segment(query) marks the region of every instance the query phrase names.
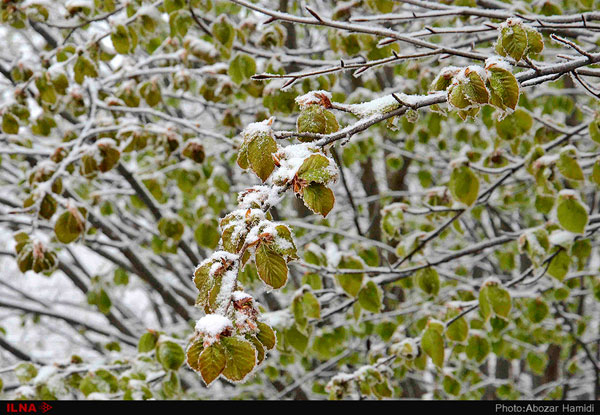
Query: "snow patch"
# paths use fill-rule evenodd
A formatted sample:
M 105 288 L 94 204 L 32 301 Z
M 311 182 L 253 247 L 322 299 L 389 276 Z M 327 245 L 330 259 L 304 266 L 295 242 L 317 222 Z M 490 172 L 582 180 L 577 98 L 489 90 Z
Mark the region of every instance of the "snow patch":
M 230 319 L 222 315 L 218 314 L 208 314 L 196 322 L 195 329 L 197 332 L 209 337 L 215 337 L 220 334 L 227 329 L 233 327 L 232 323 Z

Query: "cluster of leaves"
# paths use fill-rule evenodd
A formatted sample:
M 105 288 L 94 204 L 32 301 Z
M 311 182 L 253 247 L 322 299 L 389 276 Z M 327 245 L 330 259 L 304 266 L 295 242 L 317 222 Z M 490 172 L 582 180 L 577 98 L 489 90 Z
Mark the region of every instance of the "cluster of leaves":
M 178 341 L 158 332 L 148 331 L 140 337 L 138 345 L 138 354 L 135 359 L 106 367 L 87 367 L 80 356 L 72 355 L 68 366 L 42 366 L 28 362 L 20 363 L 15 369 L 15 374 L 20 384 L 28 386 L 17 394 L 17 399 L 31 399 L 35 397 L 46 400 L 67 399 L 81 396 L 93 399 L 105 396 L 117 396 L 122 400 L 145 399 L 171 399 L 181 397 L 183 392 L 178 371 L 185 359 L 185 353 Z M 121 350 L 118 342 L 106 344 L 106 349 L 117 353 Z M 154 377 L 148 373 L 150 368 L 160 375 Z M 157 383 L 161 386 L 155 389 Z
M 0 200 L 12 213 L 0 215 L 4 230 L 17 231 L 9 249 L 20 270 L 54 275 L 58 262 L 98 317 L 114 326 L 97 332 L 70 313 L 61 331 L 89 335 L 95 349 L 48 374 L 48 367 L 26 363 L 13 370 L 22 387 L 10 395 L 23 398 L 110 397 L 129 399 L 211 397 L 267 397 L 271 388 L 219 388 L 218 379 L 251 384 L 272 382 L 276 388 L 307 379 L 290 393 L 336 399 L 351 397 L 518 398 L 534 396 L 516 378 L 531 376 L 540 394 L 553 399 L 587 387 L 598 363 L 584 352 L 599 347 L 593 342 L 600 287 L 597 271 L 597 189 L 600 184 L 600 117 L 594 88 L 574 85 L 579 77 L 596 77 L 595 67 L 569 69 L 572 83 L 554 68 L 580 62 L 542 37 L 557 26 L 581 54 L 580 40 L 596 59 L 590 21 L 571 19 L 599 1 L 523 2 L 518 13 L 541 18 L 485 18 L 473 10 L 474 2 L 442 2 L 439 20 L 416 6 L 388 0 L 314 3 L 303 31 L 282 15 L 261 23 L 256 12 L 281 7 L 298 16 L 300 2 L 246 2 L 191 0 L 74 1 L 53 3 L 15 0 L 0 3 L 0 18 L 11 36 L 28 38 L 27 58 L 0 59 L 7 86 L 0 111 L 3 149 L 0 180 L 8 189 Z M 58 308 L 72 305 L 48 303 L 48 311 L 32 305 L 33 318 L 18 322 L 27 330 L 42 319 L 60 319 Z M 485 386 L 517 359 L 519 369 L 502 379 L 494 392 Z M 144 293 L 149 306 L 128 310 L 130 294 Z M 472 51 L 448 43 L 450 32 L 469 40 Z M 561 14 L 571 9 L 568 24 L 545 21 L 542 16 Z M 336 376 L 315 369 L 332 358 L 331 370 L 349 373 Z M 102 262 L 91 274 L 83 250 Z M 297 205 L 282 197 L 290 189 L 302 201 Z M 212 387 L 207 393 L 184 363 Z M 160 325 L 166 332 L 138 330 L 147 325 Z M 86 366 L 97 356 L 108 363 L 104 366 Z M 511 11 L 499 7 L 488 14 L 502 17 Z M 427 33 L 412 30 L 431 19 Z M 358 20 L 377 14 L 368 26 Z M 409 20 L 397 14 L 417 10 Z M 137 357 L 130 353 L 140 335 Z M 96 336 L 110 340 L 98 348 Z M 21 305 L 27 311 L 34 292 Z M 303 216 L 301 221 L 285 223 L 292 216 Z M 192 284 L 187 276 L 197 263 Z M 534 92 L 523 82 L 534 80 Z M 445 99 L 452 111 L 441 110 Z M 485 367 L 493 353 L 495 365 Z M 190 325 L 202 311 L 207 315 Z
M 463 120 L 469 117 L 475 117 L 479 112 L 482 105 L 489 104 L 507 113 L 514 111 L 519 100 L 519 85 L 514 76 L 501 60 L 488 59 L 484 70 L 477 66 L 471 66 L 464 68 L 446 68 L 437 76 L 432 85 L 432 91 L 446 90 L 448 95 L 448 102 L 451 107 L 457 109 L 459 115 Z
M 509 56 L 517 62 L 533 55 L 541 53 L 544 47 L 544 43 L 541 34 L 531 27 L 523 23 L 522 19 L 514 18 L 510 18 L 500 26 L 499 34 L 495 49 L 498 54 L 502 56 Z
M 56 253 L 46 246 L 39 240 L 31 239 L 27 233 L 23 232 L 18 232 L 14 237 L 16 243 L 15 248 L 17 256 L 17 263 L 22 273 L 32 269 L 34 272 L 43 273 L 50 275 L 58 265 Z
M 194 370 L 200 373 L 205 383 L 209 385 L 221 375 L 226 379 L 232 382 L 241 382 L 265 359 L 266 351 L 274 348 L 276 343 L 275 333 L 269 325 L 258 320 L 259 312 L 252 297 L 238 290 L 233 297 L 231 310 L 228 314 L 233 320 L 214 314 L 209 314 L 198 322 L 195 335 L 187 349 L 187 364 Z M 219 322 L 226 321 L 214 331 L 210 326 L 207 330 L 202 324 L 207 320 L 212 321 L 216 318 Z

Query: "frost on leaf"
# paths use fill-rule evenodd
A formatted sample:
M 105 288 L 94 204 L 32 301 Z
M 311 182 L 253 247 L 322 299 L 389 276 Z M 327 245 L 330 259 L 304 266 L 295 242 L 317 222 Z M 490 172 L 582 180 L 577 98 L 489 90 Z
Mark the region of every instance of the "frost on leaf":
M 274 119 L 270 118 L 263 121 L 250 124 L 242 131 L 242 136 L 244 140 L 238 154 L 237 164 L 243 169 L 250 168 L 264 182 L 270 176 L 276 166 L 271 155 L 276 152 L 278 147 L 272 130 L 271 125 Z
M 310 105 L 318 105 L 323 107 L 327 109 L 332 107 L 331 98 L 332 98 L 331 93 L 326 91 L 320 90 L 318 91 L 312 91 L 302 96 L 298 96 L 295 100 L 298 105 L 302 108 L 306 107 Z
M 456 75 L 448 89 L 448 102 L 450 106 L 458 110 L 458 114 L 463 120 L 470 116 L 475 116 L 479 112 L 480 106 L 489 102 L 489 93 L 486 87 L 487 76 L 485 72 L 481 67 L 475 66 L 470 66 L 465 68 Z
M 467 163 L 457 163 L 452 171 L 448 187 L 453 197 L 458 201 L 468 206 L 473 205 L 477 199 L 479 190 L 479 179 L 468 166 Z
M 297 131 L 300 133 L 326 134 L 330 134 L 339 130 L 339 125 L 334 114 L 321 105 L 314 104 L 303 107 L 296 121 Z M 306 137 L 301 135 L 297 138 L 303 142 L 310 142 L 316 139 L 313 137 Z
M 16 242 L 15 249 L 17 255 L 16 259 L 19 269 L 23 272 L 31 270 L 37 273 L 46 273 L 49 275 L 58 265 L 57 254 L 41 241 L 35 238 L 31 239 L 25 232 L 19 232 L 13 236 Z
M 227 306 L 223 302 L 228 300 L 227 294 L 231 295 L 236 285 L 238 268 L 237 256 L 225 251 L 217 251 L 199 265 L 194 274 L 194 282 L 199 292 L 196 305 L 204 308 L 205 312 L 211 313 Z
M 535 54 L 540 53 L 543 49 L 544 45 L 542 36 L 533 28 L 523 23 L 522 19 L 516 18 L 509 18 L 498 27 L 500 32 L 497 40 L 495 49 L 498 54 L 504 56 L 509 56 L 517 62 L 531 54 Z
M 265 323 L 258 321 L 258 310 L 251 295 L 236 290 L 231 296 L 232 306 L 227 313 L 228 317 L 221 314 L 209 314 L 197 321 L 195 329 L 195 334 L 186 352 L 186 360 L 189 366 L 200 374 L 208 386 L 221 375 L 226 379 L 233 382 L 243 381 L 257 365 L 263 361 L 266 350 L 272 349 L 275 345 L 275 335 L 270 326 Z
M 505 63 L 502 59 L 490 58 L 486 60 L 485 67 L 487 75 L 487 81 L 486 85 L 490 93 L 490 99 L 489 103 L 503 111 L 515 109 L 519 98 L 519 85 L 516 79 L 510 70 L 510 66 Z

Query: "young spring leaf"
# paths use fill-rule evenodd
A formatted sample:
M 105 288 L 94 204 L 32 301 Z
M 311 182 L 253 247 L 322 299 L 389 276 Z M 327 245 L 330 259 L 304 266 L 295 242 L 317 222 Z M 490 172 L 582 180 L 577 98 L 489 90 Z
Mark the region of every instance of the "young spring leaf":
M 248 143 L 246 156 L 250 166 L 259 178 L 264 182 L 270 176 L 274 169 L 275 165 L 271 154 L 277 151 L 277 145 L 274 138 L 268 134 L 259 134 Z
M 207 386 L 211 384 L 222 373 L 226 366 L 227 361 L 226 357 L 225 350 L 222 344 L 216 342 L 205 348 L 200 354 L 198 358 L 198 369 L 203 379 Z
M 508 291 L 495 281 L 487 281 L 480 290 L 479 299 L 480 310 L 484 318 L 488 319 L 493 315 L 494 315 L 506 318 L 510 312 L 512 305 L 511 297 Z
M 146 353 L 151 351 L 155 349 L 157 344 L 158 338 L 158 333 L 152 331 L 148 331 L 141 336 L 138 345 L 138 352 L 142 353 Z
M 465 351 L 468 358 L 474 360 L 478 362 L 482 362 L 489 353 L 491 348 L 487 339 L 477 334 L 472 334 L 469 338 Z
M 257 326 L 259 330 L 257 337 L 264 347 L 269 350 L 275 346 L 276 342 L 276 337 L 275 333 L 271 327 L 267 324 L 262 322 L 257 322 Z
M 336 280 L 344 291 L 353 297 L 357 297 L 358 294 L 362 286 L 363 278 L 364 274 L 360 273 L 348 273 L 346 274 L 336 274 Z M 344 269 L 363 269 L 364 267 L 362 261 L 353 257 L 345 256 L 340 261 L 337 268 Z
M 557 218 L 561 227 L 568 231 L 579 234 L 583 233 L 588 221 L 588 216 L 587 209 L 583 206 L 574 192 L 562 190 L 559 195 L 558 202 L 556 210 Z
M 333 133 L 339 130 L 339 125 L 334 114 L 320 105 L 306 105 L 301 111 L 296 123 L 298 132 L 302 133 L 329 134 Z M 313 141 L 313 138 L 309 137 L 299 137 L 298 139 L 303 142 L 308 142 Z
M 332 175 L 328 168 L 330 163 L 328 158 L 320 154 L 314 154 L 305 159 L 297 172 L 298 178 L 310 182 L 314 182 L 324 184 L 328 182 L 331 179 Z
M 560 249 L 552 259 L 548 267 L 548 274 L 554 277 L 560 281 L 562 281 L 567 274 L 569 270 L 571 263 L 571 257 L 564 249 Z
M 453 169 L 448 186 L 454 198 L 459 201 L 469 206 L 471 206 L 477 199 L 479 188 L 479 180 L 469 167 L 463 164 Z
M 226 337 L 221 340 L 221 343 L 225 351 L 226 365 L 222 373 L 225 378 L 231 381 L 238 382 L 243 380 L 254 368 L 256 364 L 256 351 L 252 345 L 248 341 L 235 337 Z
M 526 315 L 529 320 L 534 323 L 539 323 L 545 319 L 549 313 L 549 307 L 545 301 L 541 298 L 537 298 L 533 299 L 530 299 L 527 304 Z
M 244 53 L 238 53 L 233 59 L 230 63 L 228 73 L 231 78 L 233 82 L 239 85 L 246 80 L 256 73 L 256 64 L 255 60 L 251 56 Z
M 361 307 L 370 312 L 377 313 L 381 310 L 382 304 L 382 293 L 380 288 L 372 281 L 368 281 L 361 289 L 358 293 L 358 300 Z
M 266 284 L 276 289 L 283 287 L 287 281 L 288 268 L 285 259 L 271 248 L 268 244 L 261 243 L 256 251 L 256 265 L 259 276 Z
M 528 36 L 519 19 L 509 19 L 501 29 L 497 43 L 496 50 L 501 56 L 510 56 L 516 61 L 521 60 L 525 54 L 528 44 Z
M 78 239 L 85 229 L 85 217 L 86 211 L 82 208 L 78 209 L 68 209 L 59 216 L 54 227 L 55 235 L 60 242 L 67 244 Z
M 439 331 L 432 327 L 426 329 L 422 336 L 421 341 L 421 346 L 423 350 L 432 360 L 434 364 L 440 368 L 443 366 L 444 360 L 444 341 L 442 336 Z
M 440 285 L 439 275 L 435 268 L 429 267 L 418 271 L 416 276 L 416 280 L 417 284 L 421 290 L 430 295 L 437 296 L 439 291 Z
M 589 134 L 592 140 L 600 144 L 600 115 L 596 115 L 596 117 L 590 122 L 589 127 Z
M 490 104 L 491 104 L 503 110 L 506 108 L 515 109 L 519 98 L 519 86 L 517 81 L 513 74 L 505 69 L 497 66 L 491 66 L 487 68 L 488 78 L 487 85 L 490 91 Z
M 166 341 L 159 344 L 157 350 L 157 359 L 162 365 L 166 370 L 177 370 L 182 365 L 185 360 L 186 356 L 183 348 L 176 343 L 172 341 Z
M 320 214 L 324 217 L 326 217 L 333 207 L 335 202 L 335 197 L 331 189 L 319 183 L 314 182 L 303 188 L 302 194 L 305 205 L 314 212 Z

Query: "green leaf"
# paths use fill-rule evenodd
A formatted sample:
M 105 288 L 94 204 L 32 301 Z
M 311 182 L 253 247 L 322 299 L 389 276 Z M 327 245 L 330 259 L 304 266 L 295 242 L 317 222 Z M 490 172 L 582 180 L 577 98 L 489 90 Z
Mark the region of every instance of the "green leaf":
M 222 15 L 211 25 L 211 31 L 216 40 L 220 42 L 224 46 L 228 49 L 230 49 L 232 45 L 235 38 L 235 30 L 231 23 L 226 15 Z
M 364 274 L 362 273 L 349 273 L 347 274 L 336 274 L 336 280 L 344 291 L 353 297 L 357 297 L 362 285 Z M 354 257 L 344 255 L 338 264 L 338 269 L 363 269 L 364 267 L 362 261 Z
M 38 372 L 37 368 L 31 363 L 24 362 L 17 365 L 14 371 L 15 375 L 21 384 L 27 383 L 37 376 Z
M 446 375 L 445 374 L 442 384 L 445 392 L 451 395 L 457 396 L 460 395 L 461 387 L 461 383 L 452 376 Z
M 479 181 L 477 177 L 467 165 L 461 165 L 455 168 L 454 168 L 451 174 L 450 181 L 448 186 L 454 198 L 459 201 L 469 206 L 471 206 L 477 199 L 479 188 Z
M 476 71 L 472 71 L 467 74 L 468 81 L 464 87 L 464 91 L 468 99 L 473 103 L 480 104 L 484 104 L 488 103 L 489 99 L 489 94 L 487 90 L 484 82 L 480 75 Z
M 85 56 L 81 54 L 77 59 L 74 66 L 74 77 L 77 83 L 82 84 L 86 76 L 87 77 L 97 77 L 98 75 L 96 65 Z
M 285 330 L 285 338 L 288 343 L 295 349 L 301 353 L 304 353 L 308 345 L 309 337 L 298 330 L 294 324 L 293 326 Z
M 512 25 L 507 25 L 506 27 L 502 28 L 498 43 L 500 44 L 504 53 L 503 56 L 508 55 L 517 61 L 521 60 L 525 53 L 528 44 L 526 32 L 520 23 Z
M 592 170 L 592 172 L 590 176 L 590 180 L 598 186 L 600 186 L 600 160 L 597 160 L 594 164 Z
M 47 78 L 48 74 L 44 72 L 41 76 L 36 79 L 35 83 L 40 95 L 41 100 L 50 104 L 55 104 L 57 99 L 56 92 L 54 86 L 49 82 Z
M 550 213 L 554 207 L 555 197 L 551 195 L 536 194 L 535 207 L 537 211 L 541 213 L 546 215 Z
M 306 292 L 302 297 L 303 309 L 305 314 L 307 318 L 320 319 L 320 309 L 321 311 L 320 303 L 312 292 Z
M 251 56 L 244 53 L 237 53 L 233 59 L 230 63 L 228 73 L 231 78 L 233 82 L 239 85 L 246 80 L 256 73 L 256 64 L 255 60 Z
M 116 268 L 114 272 L 113 278 L 113 282 L 117 285 L 121 285 L 125 286 L 128 285 L 129 281 L 129 276 L 127 272 L 124 269 L 120 268 Z
M 481 363 L 490 352 L 490 347 L 489 343 L 486 339 L 482 337 L 477 334 L 474 334 L 469 338 L 467 346 L 465 350 L 468 358 L 474 360 Z
M 306 158 L 298 170 L 297 174 L 299 178 L 308 182 L 315 182 L 323 184 L 327 183 L 331 179 L 332 175 L 328 168 L 329 164 L 329 159 L 323 155 L 319 154 L 315 154 Z
M 108 314 L 112 305 L 110 298 L 104 289 L 101 289 L 98 294 L 98 299 L 97 297 L 96 305 L 101 313 L 106 314 Z
M 85 229 L 85 209 L 69 209 L 62 213 L 57 220 L 54 229 L 57 239 L 61 242 L 67 244 L 78 239 Z
M 178 370 L 185 360 L 186 359 L 186 355 L 182 347 L 176 343 L 171 341 L 167 341 L 159 343 L 157 351 L 157 359 L 162 365 L 166 370 Z
M 262 322 L 257 322 L 257 326 L 259 330 L 257 337 L 264 347 L 269 350 L 275 346 L 276 342 L 276 337 L 275 333 L 271 327 L 267 324 Z
M 567 274 L 571 263 L 571 258 L 567 252 L 563 249 L 560 249 L 556 255 L 552 259 L 548 267 L 548 274 L 554 277 L 560 281 L 562 281 Z
M 335 197 L 331 189 L 319 183 L 312 183 L 302 189 L 302 194 L 305 205 L 314 212 L 320 214 L 324 217 L 326 217 L 333 207 L 335 202 Z
M 528 352 L 526 360 L 532 372 L 538 375 L 542 375 L 545 369 L 548 362 L 548 359 L 544 353 L 539 353 L 532 351 Z
M 357 297 L 358 294 L 362 285 L 363 274 L 340 274 L 335 276 L 342 289 L 353 297 Z
M 2 131 L 6 134 L 18 134 L 19 130 L 19 123 L 17 119 L 13 114 L 9 112 L 5 112 L 2 116 Z
M 226 337 L 221 340 L 221 343 L 225 351 L 226 365 L 222 373 L 225 378 L 231 381 L 236 382 L 242 381 L 254 368 L 256 364 L 256 351 L 252 345 L 248 341 L 233 337 Z
M 161 90 L 157 82 L 145 82 L 140 89 L 140 93 L 146 102 L 149 106 L 153 107 L 157 105 L 161 102 L 162 98 Z
M 525 26 L 524 28 L 526 32 L 527 36 L 527 55 L 532 54 L 537 54 L 541 52 L 544 48 L 544 44 L 542 36 L 537 30 L 529 26 Z
M 464 109 L 470 107 L 472 104 L 467 95 L 465 90 L 465 86 L 462 82 L 451 86 L 448 91 L 448 102 L 454 107 L 460 109 Z
M 564 151 L 560 153 L 559 159 L 556 164 L 561 174 L 565 177 L 572 180 L 583 180 L 584 178 L 583 172 L 579 164 L 575 158 L 571 156 L 571 152 L 567 151 Z
M 281 255 L 290 259 L 297 259 L 297 250 L 290 230 L 287 226 L 283 225 L 278 225 L 275 227 L 276 233 L 276 238 L 272 245 L 273 248 Z
M 158 338 L 158 334 L 153 331 L 148 331 L 141 336 L 138 345 L 138 352 L 142 353 L 146 353 L 151 351 L 155 349 L 157 344 Z
M 600 115 L 596 115 L 596 116 L 592 122 L 590 122 L 589 127 L 589 133 L 592 140 L 599 144 L 600 144 Z
M 588 221 L 588 214 L 586 208 L 580 203 L 579 199 L 574 192 L 568 191 L 562 191 L 559 195 L 557 207 L 557 218 L 561 227 L 568 231 L 579 234 L 583 233 Z
M 549 307 L 545 301 L 540 297 L 534 299 L 530 299 L 527 304 L 527 310 L 526 315 L 529 320 L 534 323 L 539 323 L 544 320 L 549 313 Z
M 358 293 L 358 300 L 362 308 L 366 310 L 374 313 L 378 313 L 381 309 L 382 305 L 382 291 L 373 281 L 369 281 L 362 287 Z
M 505 109 L 507 107 L 514 110 L 518 102 L 519 96 L 519 86 L 517 81 L 513 74 L 506 70 L 495 66 L 487 68 L 488 74 L 488 85 L 491 94 L 490 103 L 491 104 L 500 108 L 501 109 Z
M 207 386 L 211 384 L 224 370 L 226 366 L 227 360 L 224 346 L 219 343 L 215 343 L 205 348 L 200 354 L 198 360 L 198 369 L 203 379 Z
M 339 130 L 339 125 L 334 114 L 320 105 L 308 105 L 302 108 L 297 120 L 296 124 L 298 132 L 303 133 L 303 132 L 317 134 L 330 134 Z M 302 142 L 310 142 L 314 140 L 314 138 L 308 137 L 297 137 Z
M 526 132 L 530 130 L 533 124 L 533 119 L 525 110 L 517 109 L 502 120 L 496 122 L 496 130 L 500 138 L 510 141 L 523 136 Z
M 196 242 L 201 246 L 210 249 L 214 249 L 217 247 L 220 237 L 218 229 L 218 225 L 216 220 L 204 220 L 196 229 L 194 235 Z
M 183 8 L 186 4 L 185 0 L 165 0 L 163 4 L 167 13 L 170 13 L 179 9 Z
M 266 284 L 276 289 L 283 287 L 287 281 L 288 268 L 285 259 L 271 248 L 268 244 L 261 243 L 256 251 L 256 265 L 259 276 Z
M 184 232 L 184 225 L 178 218 L 172 218 L 164 217 L 160 219 L 158 225 L 158 229 L 161 235 L 179 242 Z
M 248 145 L 247 143 L 243 143 L 238 153 L 237 159 L 237 163 L 240 168 L 244 170 L 248 169 L 250 165 L 249 166 L 248 153 Z
M 469 327 L 467 322 L 464 317 L 461 317 L 448 326 L 446 330 L 446 334 L 449 339 L 458 342 L 463 342 L 467 339 L 469 331 Z
M 129 33 L 124 25 L 118 25 L 115 29 L 111 34 L 111 40 L 114 48 L 117 53 L 122 54 L 128 54 L 130 50 L 130 46 Z
M 110 144 L 106 143 L 98 143 L 98 150 L 100 154 L 101 161 L 98 165 L 98 169 L 102 172 L 106 172 L 112 169 L 118 162 L 120 158 L 120 154 L 119 150 L 114 147 Z
M 443 366 L 444 360 L 444 342 L 443 338 L 440 333 L 436 329 L 432 328 L 427 328 L 423 334 L 421 340 L 421 346 L 423 350 L 432 360 L 434 364 L 440 368 Z
M 438 272 L 433 267 L 428 267 L 418 271 L 416 275 L 416 280 L 417 284 L 421 290 L 430 295 L 437 296 L 440 286 L 440 281 Z
M 302 295 L 297 295 L 293 300 L 291 306 L 292 313 L 294 317 L 295 323 L 300 331 L 306 333 L 306 329 L 308 324 L 308 321 L 305 315 L 302 298 Z
M 162 386 L 162 390 L 166 397 L 172 398 L 178 395 L 181 391 L 181 386 L 179 378 L 175 372 L 171 372 L 168 377 L 168 379 L 163 382 Z
M 265 134 L 259 134 L 251 141 L 249 143 L 247 147 L 247 159 L 252 169 L 263 182 L 266 181 L 273 171 L 275 167 L 274 161 L 271 154 L 277 151 L 277 144 L 275 140 L 271 135 Z
M 488 319 L 493 314 L 501 317 L 506 318 L 511 310 L 512 304 L 511 298 L 509 292 L 503 287 L 496 282 L 490 281 L 484 284 L 479 293 L 479 301 L 480 309 L 484 318 Z
M 196 371 L 196 372 L 200 371 L 199 359 L 200 355 L 204 349 L 203 345 L 203 341 L 204 340 L 200 339 L 195 341 L 189 345 L 186 351 L 186 361 L 189 367 Z

